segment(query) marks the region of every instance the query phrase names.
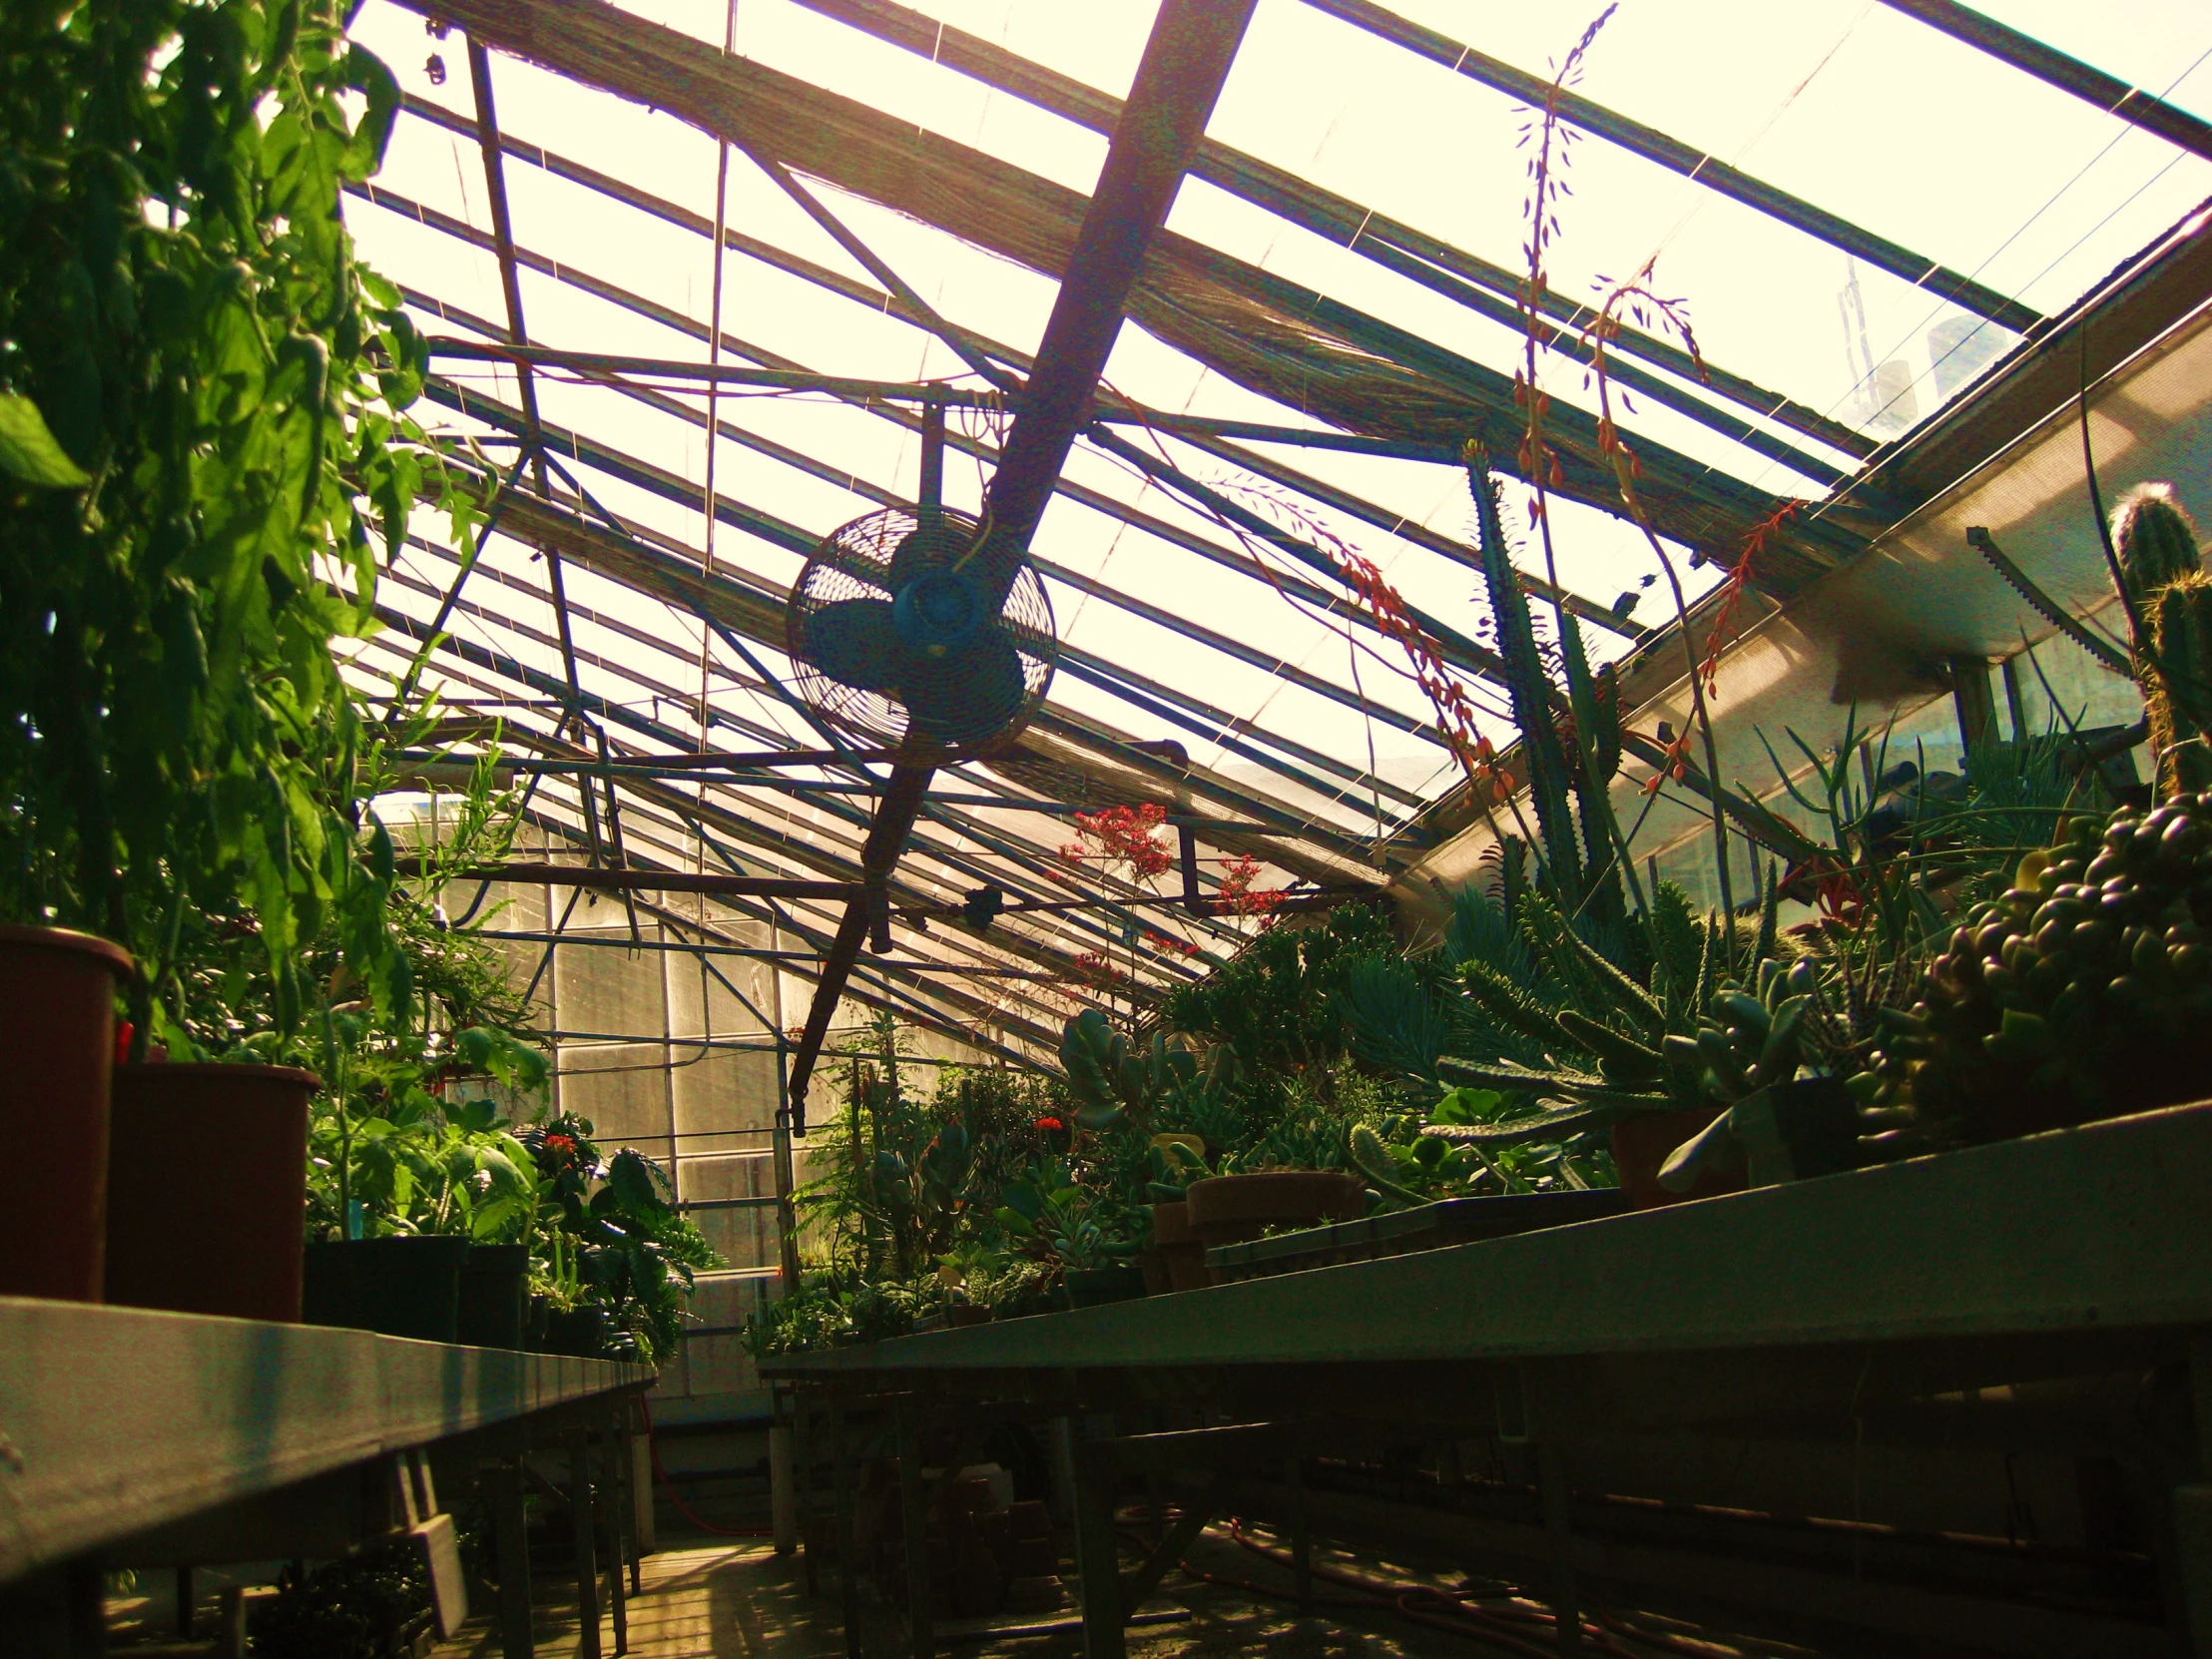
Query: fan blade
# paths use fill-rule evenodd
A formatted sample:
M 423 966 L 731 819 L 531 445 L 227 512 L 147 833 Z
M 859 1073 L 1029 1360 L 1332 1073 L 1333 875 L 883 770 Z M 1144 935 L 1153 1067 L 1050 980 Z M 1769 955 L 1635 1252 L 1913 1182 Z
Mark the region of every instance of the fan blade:
M 801 654 L 805 660 L 829 678 L 848 687 L 888 695 L 894 691 L 894 674 L 901 653 L 893 622 L 892 603 L 879 599 L 857 598 L 832 602 L 805 618 L 802 631 Z
M 902 656 L 898 694 L 908 709 L 913 734 L 941 744 L 969 747 L 998 734 L 1019 715 L 1027 694 L 1022 658 L 1012 639 L 997 625 L 980 629 L 969 646 L 932 661 L 908 654 Z

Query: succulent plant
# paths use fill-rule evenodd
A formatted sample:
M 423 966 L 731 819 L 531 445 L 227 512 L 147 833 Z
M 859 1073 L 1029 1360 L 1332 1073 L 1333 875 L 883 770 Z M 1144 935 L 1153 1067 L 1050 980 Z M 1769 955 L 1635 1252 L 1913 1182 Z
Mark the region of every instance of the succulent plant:
M 2202 1035 L 2212 1021 L 2212 949 L 2204 930 L 2212 915 L 2212 794 L 2199 794 L 2141 813 L 2124 807 L 2103 824 L 2077 819 L 2049 849 L 2024 856 L 2011 889 L 1970 913 L 1924 977 L 1914 1006 L 1888 1012 L 1889 1040 L 1853 1086 L 1871 1116 L 1892 1122 L 1888 1135 L 1936 1143 L 1986 1140 L 2189 1099 L 2205 1089 Z
M 2201 558 L 2194 524 L 2174 498 L 2170 485 L 2149 482 L 2128 492 L 2117 505 L 2110 521 L 2113 539 L 2128 593 L 2139 611 L 2147 610 L 2158 593 L 2170 583 L 2201 571 Z
M 2165 584 L 2157 593 L 2148 620 L 2155 660 L 2154 670 L 2140 677 L 2157 776 L 2158 796 L 2168 800 L 2212 790 L 2212 576 L 2194 570 Z

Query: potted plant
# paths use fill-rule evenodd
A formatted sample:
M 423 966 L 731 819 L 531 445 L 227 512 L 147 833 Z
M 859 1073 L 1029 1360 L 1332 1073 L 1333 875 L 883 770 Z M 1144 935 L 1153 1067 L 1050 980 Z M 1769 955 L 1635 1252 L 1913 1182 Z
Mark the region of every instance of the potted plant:
M 36 1272 L 44 1252 L 74 1249 L 77 1287 L 97 1278 L 103 1219 L 86 1194 L 106 1177 L 106 1009 L 81 968 L 94 960 L 127 1002 L 134 1057 L 163 1041 L 194 917 L 241 893 L 287 1022 L 307 1005 L 295 948 L 333 901 L 332 875 L 362 826 L 321 786 L 354 729 L 333 641 L 373 624 L 377 562 L 367 531 L 378 518 L 389 550 L 402 543 L 417 495 L 437 496 L 464 534 L 472 513 L 403 409 L 419 393 L 425 357 L 397 292 L 354 266 L 340 192 L 375 169 L 398 102 L 381 64 L 346 42 L 337 10 L 316 7 L 274 29 L 257 0 L 88 0 L 69 14 L 8 31 L 0 135 L 15 180 L 0 257 L 0 922 L 79 927 L 128 944 L 136 963 L 76 944 L 74 1013 L 5 1034 L 17 1083 L 48 1071 L 65 1092 L 12 1088 L 0 1102 L 0 1135 L 41 1169 L 39 1188 L 10 1209 L 0 1275 Z M 6 996 L 9 1016 L 35 1017 L 38 998 Z M 15 1109 L 36 1099 L 39 1124 L 17 1124 Z
M 1026 1179 L 1006 1184 L 995 1220 L 1011 1239 L 1029 1246 L 1056 1266 L 1071 1305 L 1081 1308 L 1145 1295 L 1144 1274 L 1132 1263 L 1140 1245 L 1129 1235 L 1132 1218 L 1127 1207 L 1076 1180 L 1065 1160 L 1048 1161 Z
M 1216 1172 L 1206 1163 L 1204 1139 L 1187 1133 L 1154 1135 L 1147 1151 L 1150 1178 L 1146 1188 L 1150 1221 L 1151 1251 L 1158 1255 L 1168 1290 L 1176 1292 L 1204 1288 L 1215 1282 L 1206 1264 L 1206 1242 L 1193 1231 L 1187 1205 L 1188 1188 L 1195 1181 L 1209 1178 Z
M 0 1094 L 0 1136 L 21 1168 L 37 1175 L 22 1182 L 0 1225 L 0 1294 L 98 1302 L 102 1294 L 109 1132 L 109 1076 L 116 1043 L 113 1016 L 117 987 L 134 972 L 129 953 L 106 940 L 71 930 L 0 925 L 0 1050 L 7 1054 L 11 1078 Z
M 116 1067 L 113 1080 L 113 1130 L 108 1188 L 106 1299 L 118 1305 L 292 1323 L 300 1319 L 309 1101 L 321 1085 L 313 1074 L 296 1068 L 251 1064 L 166 1062 Z

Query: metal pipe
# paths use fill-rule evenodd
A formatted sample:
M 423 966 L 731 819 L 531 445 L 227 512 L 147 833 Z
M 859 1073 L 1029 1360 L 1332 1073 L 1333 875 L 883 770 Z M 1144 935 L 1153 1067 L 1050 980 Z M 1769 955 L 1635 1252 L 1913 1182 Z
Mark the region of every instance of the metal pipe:
M 858 890 L 856 883 L 670 870 L 641 867 L 570 866 L 545 863 L 511 862 L 470 866 L 435 873 L 448 880 L 493 880 L 604 890 L 644 890 L 763 896 L 830 898 L 849 897 Z M 426 862 L 418 862 L 414 874 L 425 879 L 433 873 Z

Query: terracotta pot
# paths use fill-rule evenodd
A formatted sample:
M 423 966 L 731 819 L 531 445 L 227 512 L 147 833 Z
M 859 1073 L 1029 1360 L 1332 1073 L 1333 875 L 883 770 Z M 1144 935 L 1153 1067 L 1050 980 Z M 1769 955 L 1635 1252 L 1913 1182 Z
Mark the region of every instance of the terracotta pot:
M 321 1085 L 313 1074 L 292 1068 L 247 1065 L 164 1063 L 116 1068 L 113 1079 L 113 1126 L 109 1172 L 107 1300 L 120 1305 L 290 1323 L 300 1320 L 308 1100 Z
M 1362 1217 L 1369 1203 L 1362 1181 L 1339 1171 L 1269 1171 L 1200 1180 L 1187 1189 L 1186 1202 L 1191 1230 L 1208 1245 L 1250 1242 L 1272 1227 L 1307 1226 Z
M 1190 1243 L 1173 1246 L 1163 1251 L 1171 1290 L 1177 1292 L 1208 1288 L 1218 1282 L 1206 1259 L 1207 1247 L 1203 1241 L 1194 1240 Z
M 6 1147 L 13 1180 L 7 1205 L 0 1207 L 0 1294 L 98 1303 L 102 1299 L 115 989 L 134 969 L 129 953 L 107 940 L 63 929 L 0 925 L 0 1144 Z
M 1155 1246 L 1139 1252 L 1134 1262 L 1143 1275 L 1146 1295 L 1151 1296 L 1170 1294 L 1174 1290 L 1165 1250 Z
M 946 1309 L 946 1323 L 949 1328 L 957 1329 L 975 1326 L 992 1322 L 993 1314 L 990 1308 L 969 1304 L 953 1304 Z
M 1155 1246 L 1162 1248 L 1194 1242 L 1196 1235 L 1192 1232 L 1187 1203 L 1182 1200 L 1170 1203 L 1155 1203 L 1150 1206 L 1152 1233 L 1152 1239 Z
M 1673 1193 L 1659 1184 L 1658 1172 L 1670 1154 L 1713 1122 L 1725 1108 L 1717 1107 L 1677 1112 L 1628 1112 L 1618 1117 L 1610 1133 L 1611 1148 L 1621 1187 L 1636 1209 L 1647 1209 L 1745 1190 L 1747 1173 L 1740 1161 L 1733 1167 L 1706 1171 L 1686 1193 Z

